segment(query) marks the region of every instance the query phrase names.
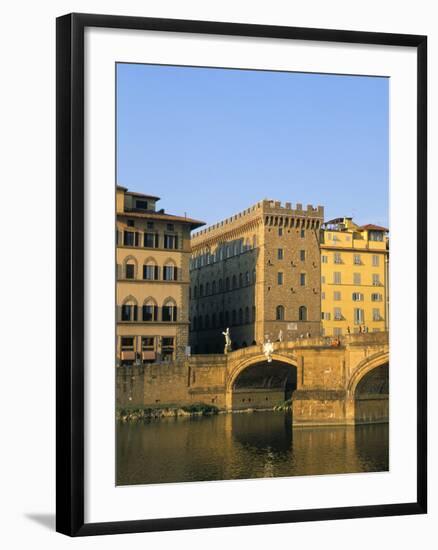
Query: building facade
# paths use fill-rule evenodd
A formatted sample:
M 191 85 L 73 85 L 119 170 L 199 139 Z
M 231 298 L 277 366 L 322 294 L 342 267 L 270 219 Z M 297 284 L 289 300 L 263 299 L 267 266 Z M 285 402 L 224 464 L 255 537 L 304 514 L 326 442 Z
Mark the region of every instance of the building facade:
M 363 331 L 375 332 L 388 330 L 389 294 L 388 274 L 389 258 L 389 242 L 386 228 L 374 225 L 357 226 L 351 218 L 338 218 L 324 224 L 321 233 L 321 310 L 323 334 L 327 336 L 340 336 L 344 334 Z
M 129 365 L 171 360 L 183 358 L 187 352 L 189 323 L 189 279 L 190 231 L 203 225 L 201 221 L 165 213 L 163 209 L 156 211 L 157 197 L 131 192 L 121 186 L 116 188 L 116 250 L 117 272 L 116 297 L 117 315 L 116 345 L 117 365 Z
M 270 340 L 292 340 L 301 336 L 320 334 L 321 305 L 321 272 L 319 238 L 324 213 L 323 206 L 315 208 L 309 205 L 305 210 L 299 203 L 293 209 L 290 202 L 283 205 L 278 201 L 263 200 L 240 213 L 194 234 L 191 239 L 192 251 L 190 266 L 190 341 L 192 353 L 222 353 L 224 349 L 224 331 L 229 327 L 233 350 Z

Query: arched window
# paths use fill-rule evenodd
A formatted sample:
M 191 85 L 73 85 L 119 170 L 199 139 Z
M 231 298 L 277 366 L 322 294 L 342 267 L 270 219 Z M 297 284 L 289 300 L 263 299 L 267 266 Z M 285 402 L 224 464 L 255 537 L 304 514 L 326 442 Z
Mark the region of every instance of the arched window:
M 232 278 L 232 287 L 233 289 L 237 288 L 237 279 L 235 275 L 233 275 Z
M 147 258 L 144 263 L 143 268 L 143 279 L 146 280 L 158 280 L 159 278 L 159 268 L 154 258 Z
M 137 321 L 138 315 L 138 308 L 137 301 L 131 296 L 127 297 L 121 307 L 121 321 L 125 321 L 130 322 Z
M 242 287 L 243 285 L 243 275 L 241 272 L 239 275 L 239 287 Z
M 176 266 L 172 259 L 170 259 L 165 262 L 165 264 L 163 268 L 163 280 L 167 281 L 176 280 L 177 280 L 178 276 L 178 271 Z
M 137 275 L 137 262 L 135 258 L 131 256 L 130 256 L 125 259 L 124 264 L 124 275 L 125 279 L 136 279 Z
M 213 281 L 212 284 L 212 294 L 216 294 L 216 281 Z
M 243 311 L 241 307 L 239 310 L 238 317 L 238 321 L 241 326 L 243 323 Z
M 158 317 L 158 307 L 156 302 L 151 296 L 144 301 L 142 308 L 142 320 L 146 322 L 157 321 Z
M 198 296 L 198 288 L 195 284 L 193 292 L 194 298 L 197 298 Z
M 221 279 L 219 279 L 218 288 L 219 286 L 219 292 L 220 294 L 223 290 L 223 280 Z
M 199 293 L 200 297 L 203 297 L 204 293 L 204 289 L 203 284 L 200 284 L 199 289 Z
M 284 306 L 280 305 L 279 304 L 276 308 L 276 320 L 284 320 Z
M 229 277 L 226 277 L 225 282 L 225 290 L 228 291 L 230 290 L 230 282 Z
M 162 321 L 165 322 L 176 322 L 177 320 L 177 307 L 175 301 L 171 298 L 167 298 L 169 299 L 166 299 L 162 307 Z
M 210 293 L 210 284 L 208 281 L 206 284 L 206 295 L 207 297 Z
M 299 309 L 299 320 L 302 321 L 307 321 L 307 310 L 306 306 L 300 306 Z

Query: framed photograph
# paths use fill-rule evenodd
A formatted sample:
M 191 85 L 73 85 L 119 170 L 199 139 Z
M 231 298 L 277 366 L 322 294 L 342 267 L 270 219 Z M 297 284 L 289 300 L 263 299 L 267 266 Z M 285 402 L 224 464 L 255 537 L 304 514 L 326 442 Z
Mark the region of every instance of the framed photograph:
M 427 45 L 426 36 L 70 13 L 57 19 L 57 531 L 72 536 L 201 528 L 426 513 L 426 159 Z

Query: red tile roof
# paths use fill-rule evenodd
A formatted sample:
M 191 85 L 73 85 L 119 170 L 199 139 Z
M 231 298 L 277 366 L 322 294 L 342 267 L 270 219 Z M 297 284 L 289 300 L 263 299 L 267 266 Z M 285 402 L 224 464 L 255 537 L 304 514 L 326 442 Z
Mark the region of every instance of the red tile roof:
M 358 226 L 358 230 L 369 230 L 380 231 L 389 232 L 389 229 L 384 227 L 372 224 L 366 224 L 366 225 L 359 227 Z

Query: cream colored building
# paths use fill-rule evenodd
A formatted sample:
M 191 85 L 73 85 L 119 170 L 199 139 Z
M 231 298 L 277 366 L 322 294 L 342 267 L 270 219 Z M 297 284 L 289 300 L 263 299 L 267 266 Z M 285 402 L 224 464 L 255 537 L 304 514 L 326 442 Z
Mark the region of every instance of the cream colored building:
M 224 349 L 224 337 L 222 333 L 229 326 L 233 350 L 270 340 L 292 340 L 301 336 L 320 334 L 321 305 L 321 274 L 319 241 L 321 225 L 323 221 L 323 207 L 308 206 L 304 209 L 299 203 L 293 208 L 291 204 L 272 200 L 263 200 L 240 213 L 199 231 L 192 235 L 191 283 L 190 316 L 191 324 L 190 341 L 193 353 L 222 353 Z
M 201 226 L 203 222 L 185 217 L 172 215 L 156 209 L 157 197 L 131 192 L 121 186 L 116 189 L 116 242 L 117 276 L 116 302 L 117 306 L 117 364 L 129 365 L 183 358 L 186 354 L 188 343 L 189 313 L 189 277 L 190 231 Z
M 355 224 L 351 218 L 339 218 L 325 223 L 321 232 L 321 312 L 323 334 L 327 336 L 340 336 L 349 332 L 367 331 L 372 332 L 388 330 L 389 291 L 388 278 L 389 242 L 386 228 L 370 224 L 362 226 Z

